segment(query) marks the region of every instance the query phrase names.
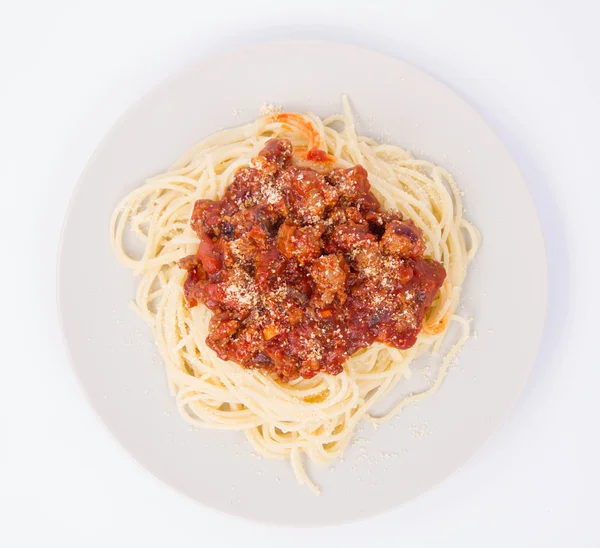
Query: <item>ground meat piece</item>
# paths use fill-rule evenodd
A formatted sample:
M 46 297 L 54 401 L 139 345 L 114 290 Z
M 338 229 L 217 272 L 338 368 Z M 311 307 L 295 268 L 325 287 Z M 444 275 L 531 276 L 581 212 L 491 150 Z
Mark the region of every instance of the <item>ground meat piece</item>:
M 287 187 L 287 200 L 293 214 L 300 222 L 309 224 L 321 221 L 326 210 L 334 206 L 338 198 L 338 191 L 326 182 L 324 176 L 311 169 L 291 169 L 279 175 L 279 183 Z
M 179 260 L 178 265 L 181 268 L 188 271 L 193 269 L 197 267 L 199 263 L 199 258 L 195 255 L 189 255 Z
M 424 249 L 422 237 L 422 231 L 416 227 L 412 221 L 403 221 L 393 220 L 387 224 L 382 240 L 383 249 L 386 253 L 400 255 L 404 257 L 416 258 L 422 256 Z
M 313 301 L 317 307 L 321 307 L 331 304 L 337 296 L 340 304 L 344 304 L 346 300 L 346 294 L 345 287 L 349 269 L 342 255 L 325 255 L 316 260 L 309 269 L 309 273 L 316 286 L 315 293 L 313 296 Z
M 251 166 L 240 168 L 231 184 L 228 187 L 226 199 L 236 206 L 236 210 L 253 206 L 260 195 L 260 188 L 266 183 L 267 175 L 262 171 Z
M 280 227 L 277 238 L 278 247 L 282 254 L 289 259 L 294 258 L 302 265 L 304 265 L 319 257 L 321 253 L 322 242 L 321 237 L 324 231 L 323 225 L 313 226 L 295 226 L 286 222 Z
M 223 339 L 229 339 L 234 334 L 235 334 L 241 324 L 239 320 L 232 319 L 226 314 L 217 314 L 211 318 L 210 325 L 210 335 L 212 340 L 215 341 Z
M 356 203 L 362 197 L 370 191 L 370 184 L 368 180 L 368 173 L 362 166 L 358 165 L 348 169 L 336 169 L 330 172 L 327 176 L 327 181 L 338 190 L 340 196 L 350 203 Z
M 267 291 L 271 285 L 275 285 L 272 282 L 277 280 L 283 273 L 286 267 L 286 260 L 279 250 L 276 246 L 271 246 L 263 252 L 256 255 L 254 261 L 254 274 L 258 288 L 262 291 Z
M 370 232 L 368 224 L 364 223 L 360 224 L 349 222 L 335 227 L 328 239 L 326 247 L 327 252 L 334 253 L 338 251 L 348 253 L 360 246 L 377 240 L 376 236 Z
M 276 166 L 280 169 L 283 169 L 287 167 L 291 161 L 293 148 L 290 141 L 282 139 L 272 139 L 266 142 L 264 147 L 259 153 L 258 159 L 263 159 L 267 162 Z
M 213 236 L 220 234 L 221 230 L 222 206 L 220 202 L 216 202 L 209 200 L 197 200 L 194 205 L 191 221 L 191 227 L 199 236 L 206 234 Z

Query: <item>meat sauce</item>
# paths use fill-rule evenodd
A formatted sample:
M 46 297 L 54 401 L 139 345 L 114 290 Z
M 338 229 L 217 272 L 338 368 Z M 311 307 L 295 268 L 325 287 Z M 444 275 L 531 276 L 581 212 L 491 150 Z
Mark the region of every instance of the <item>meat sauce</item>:
M 357 351 L 378 341 L 403 350 L 414 345 L 425 315 L 446 275 L 441 263 L 423 257 L 424 245 L 421 231 L 398 212 L 385 212 L 371 191 L 366 170 L 360 165 L 347 169 L 334 168 L 331 157 L 319 150 L 310 150 L 302 164 L 295 162 L 291 143 L 284 139 L 271 139 L 250 166 L 238 170 L 221 200 L 197 200 L 190 222 L 199 239 L 198 252 L 181 260 L 179 266 L 188 271 L 183 290 L 189 307 L 202 303 L 213 311 L 207 343 L 221 359 L 234 361 L 247 368 L 258 368 L 272 373 L 285 382 L 301 377 L 310 378 L 321 371 L 335 375 L 342 371 L 344 362 Z M 306 160 L 314 162 L 315 170 L 307 166 Z

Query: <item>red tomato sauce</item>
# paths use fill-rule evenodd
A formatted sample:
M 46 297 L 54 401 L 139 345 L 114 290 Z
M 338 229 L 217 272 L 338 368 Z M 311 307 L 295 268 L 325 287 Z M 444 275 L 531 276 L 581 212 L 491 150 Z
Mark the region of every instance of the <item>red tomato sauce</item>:
M 309 378 L 322 371 L 334 375 L 342 372 L 344 363 L 353 353 L 378 341 L 403 350 L 414 345 L 426 314 L 447 273 L 441 263 L 423 257 L 424 247 L 422 232 L 398 212 L 384 211 L 371 191 L 366 170 L 360 164 L 348 169 L 332 168 L 324 174 L 322 163 L 317 170 L 295 162 L 291 143 L 284 139 L 271 139 L 250 166 L 239 169 L 221 200 L 197 200 L 190 222 L 200 241 L 197 253 L 181 260 L 179 265 L 188 271 L 184 286 L 188 307 L 202 303 L 213 311 L 207 343 L 222 359 L 234 361 L 247 368 L 258 368 L 272 373 L 284 382 L 300 377 Z M 311 150 L 308 160 L 320 162 L 330 158 L 325 152 Z

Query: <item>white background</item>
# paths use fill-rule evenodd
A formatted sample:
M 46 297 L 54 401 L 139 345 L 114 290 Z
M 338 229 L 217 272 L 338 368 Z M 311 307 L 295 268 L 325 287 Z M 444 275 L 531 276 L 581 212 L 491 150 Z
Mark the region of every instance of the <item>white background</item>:
M 598 10 L 595 0 L 547 1 L 350 1 L 339 2 L 183 1 L 41 1 L 0 2 L 0 212 L 2 256 L 0 315 L 2 347 L 0 385 L 0 546 L 248 546 L 320 546 L 600 547 L 600 473 L 600 353 L 595 349 L 600 325 L 598 215 L 600 200 L 600 92 Z M 328 38 L 356 43 L 408 60 L 451 86 L 483 115 L 508 147 L 520 167 L 536 203 L 546 239 L 550 283 L 549 312 L 544 339 L 534 371 L 519 404 L 499 433 L 460 471 L 431 492 L 392 513 L 344 527 L 296 530 L 247 523 L 200 507 L 162 485 L 134 463 L 112 439 L 88 407 L 70 371 L 57 328 L 55 305 L 55 264 L 61 224 L 70 194 L 89 155 L 119 115 L 155 84 L 197 58 L 246 42 L 286 37 Z

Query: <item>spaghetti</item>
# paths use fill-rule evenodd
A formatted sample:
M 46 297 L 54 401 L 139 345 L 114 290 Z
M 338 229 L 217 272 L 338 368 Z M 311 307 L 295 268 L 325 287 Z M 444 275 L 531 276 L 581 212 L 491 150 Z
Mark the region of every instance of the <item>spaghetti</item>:
M 120 261 L 141 277 L 133 306 L 151 327 L 167 369 L 169 384 L 183 418 L 198 427 L 242 430 L 257 452 L 269 458 L 289 458 L 297 479 L 318 493 L 318 488 L 309 478 L 302 463 L 303 453 L 312 461 L 326 463 L 340 457 L 350 441 L 357 423 L 364 418 L 376 423 L 388 419 L 410 402 L 429 396 L 441 385 L 449 365 L 469 336 L 469 323 L 455 313 L 467 267 L 479 247 L 479 232 L 464 219 L 460 193 L 451 176 L 443 169 L 429 162 L 413 158 L 406 150 L 357 135 L 347 99 L 343 97 L 343 113 L 321 120 L 316 115 L 268 111 L 252 123 L 216 133 L 190 149 L 168 172 L 152 178 L 124 198 L 114 211 L 110 226 L 112 244 Z M 421 332 L 412 348 L 401 350 L 377 342 L 349 357 L 339 375 L 320 373 L 311 378 L 296 378 L 286 383 L 257 369 L 245 369 L 234 362 L 221 359 L 206 345 L 212 313 L 204 306 L 187 307 L 183 288 L 187 272 L 176 265 L 181 259 L 196 252 L 199 240 L 189 224 L 195 202 L 200 199 L 219 200 L 239 169 L 250 165 L 253 157 L 273 138 L 289 140 L 300 158 L 313 148 L 325 150 L 337 167 L 346 168 L 359 164 L 367 170 L 372 191 L 384 209 L 398 211 L 424 233 L 425 256 L 442 264 L 447 275 L 426 316 Z M 458 341 L 444 358 L 437 376 L 428 389 L 400 400 L 385 416 L 374 416 L 373 409 L 410 371 L 411 362 L 427 350 L 439 351 L 451 320 L 458 323 L 462 331 Z M 140 258 L 125 249 L 124 239 L 130 230 L 145 242 Z

